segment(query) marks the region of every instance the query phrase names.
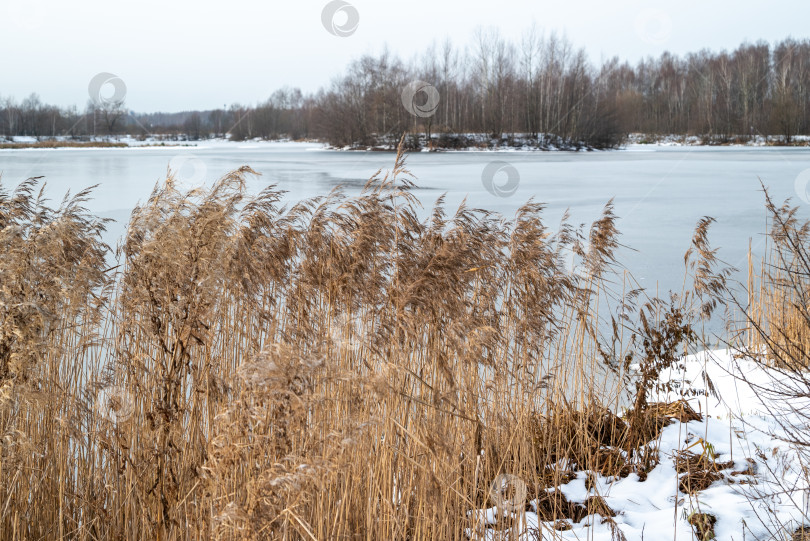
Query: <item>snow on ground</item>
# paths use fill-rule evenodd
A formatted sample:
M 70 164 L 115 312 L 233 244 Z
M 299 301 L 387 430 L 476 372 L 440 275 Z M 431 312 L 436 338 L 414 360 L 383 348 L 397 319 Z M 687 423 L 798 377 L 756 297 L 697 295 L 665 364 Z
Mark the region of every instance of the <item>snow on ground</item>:
M 628 150 L 637 150 L 647 147 L 667 147 L 671 146 L 710 147 L 715 148 L 719 146 L 738 147 L 756 147 L 784 145 L 784 138 L 780 136 L 768 135 L 770 136 L 756 135 L 743 137 L 739 136 L 725 143 L 707 144 L 705 138 L 693 135 L 652 135 L 637 133 L 630 133 L 628 137 L 624 148 Z M 810 144 L 810 136 L 804 135 L 793 136 L 794 144 Z
M 269 141 L 258 138 L 244 141 L 232 141 L 226 138 L 191 140 L 183 136 L 175 136 L 155 134 L 148 136 L 138 136 L 126 135 L 86 137 L 78 140 L 96 142 L 117 142 L 124 143 L 133 148 L 141 147 L 158 148 L 176 148 L 180 147 L 209 148 L 215 147 L 252 149 L 267 146 L 299 145 L 306 144 L 311 145 L 313 150 L 360 150 L 352 147 L 337 148 L 324 143 L 309 141 L 299 141 L 283 140 Z M 731 142 L 720 144 L 707 144 L 703 138 L 696 136 L 670 135 L 663 136 L 632 133 L 620 150 L 627 151 L 653 151 L 657 148 L 676 147 L 689 147 L 715 150 L 724 148 L 778 146 L 783 144 L 783 137 L 755 135 L 746 140 L 738 138 L 738 142 Z M 454 134 L 466 138 L 470 142 L 470 146 L 456 149 L 448 148 L 438 149 L 444 152 L 501 152 L 577 150 L 575 146 L 562 144 L 550 135 L 539 147 L 537 141 L 526 134 L 502 134 L 500 138 L 493 139 L 477 134 Z M 0 142 L 27 143 L 34 143 L 39 140 L 54 141 L 73 141 L 77 140 L 67 136 L 46 137 L 39 139 L 33 136 L 0 136 Z M 803 145 L 810 146 L 810 136 L 801 135 L 793 137 L 793 145 Z M 394 150 L 399 141 L 399 137 L 394 137 L 380 146 Z M 422 152 L 432 152 L 421 136 Z M 578 150 L 588 150 L 584 145 Z M 439 134 L 432 137 L 435 141 Z M 375 150 L 372 146 L 366 150 Z M 61 148 L 48 150 L 66 150 Z
M 44 141 L 53 141 L 66 142 L 75 141 L 124 143 L 129 147 L 116 147 L 116 150 L 123 150 L 135 148 L 147 148 L 152 150 L 167 149 L 171 150 L 225 148 L 230 149 L 280 149 L 293 147 L 298 149 L 303 147 L 307 150 L 327 150 L 327 144 L 309 141 L 273 140 L 263 140 L 258 138 L 245 141 L 232 141 L 222 138 L 194 140 L 188 140 L 184 138 L 173 138 L 166 136 L 149 136 L 144 138 L 127 135 L 111 137 L 102 136 L 76 140 L 66 136 L 58 136 L 38 139 Z M 0 135 L 0 142 L 6 142 L 31 144 L 37 142 L 38 138 L 31 136 L 12 136 L 4 138 Z M 13 151 L 26 150 L 94 150 L 94 147 L 62 147 L 60 148 L 36 148 L 8 149 Z M 108 149 L 103 147 L 98 147 L 99 151 Z
M 572 530 L 554 531 L 552 523 L 539 523 L 537 513 L 527 511 L 517 539 L 580 539 L 607 540 L 622 539 L 613 530 L 619 531 L 628 540 L 662 541 L 699 539 L 687 519 L 694 511 L 716 516 L 715 533 L 717 540 L 788 539 L 799 526 L 810 523 L 807 512 L 810 489 L 804 464 L 809 452 L 801 453 L 778 436 L 786 434 L 780 426 L 780 420 L 797 425 L 801 423 L 792 408 L 810 406 L 810 400 L 797 401 L 772 396 L 766 390 L 788 382 L 790 378 L 776 370 L 764 368 L 738 352 L 729 349 L 703 352 L 683 358 L 678 366 L 660 375 L 661 388 L 650 400 L 671 401 L 686 399 L 695 410 L 704 413 L 702 421 L 675 422 L 664 428 L 656 444 L 661 462 L 642 481 L 636 473 L 617 479 L 598 476 L 592 489 L 586 488 L 587 472 L 579 472 L 574 480 L 559 488 L 570 502 L 584 503 L 589 496 L 600 495 L 617 514 L 612 524 L 599 515 L 590 515 L 578 523 L 567 521 Z M 675 468 L 675 453 L 686 450 L 697 454 L 714 452 L 716 463 L 732 462 L 730 466 L 719 471 L 723 477 L 691 497 L 679 490 L 679 474 Z M 470 534 L 473 539 L 511 539 L 509 532 L 480 527 L 478 535 Z M 497 508 L 478 511 L 482 523 L 493 523 Z M 535 510 L 538 503 L 530 502 Z

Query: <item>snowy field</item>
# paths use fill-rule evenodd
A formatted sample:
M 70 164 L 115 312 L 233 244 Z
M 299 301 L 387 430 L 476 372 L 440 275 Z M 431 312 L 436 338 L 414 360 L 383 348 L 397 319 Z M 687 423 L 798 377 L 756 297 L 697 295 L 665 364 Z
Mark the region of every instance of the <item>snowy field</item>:
M 490 527 L 498 513 L 497 507 L 478 511 L 480 537 L 486 539 L 577 539 L 645 541 L 698 540 L 689 519 L 702 513 L 715 516 L 714 531 L 717 540 L 788 539 L 802 524 L 810 524 L 807 515 L 808 496 L 807 449 L 801 450 L 787 442 L 792 437 L 785 427 L 803 427 L 805 421 L 794 411 L 810 404 L 786 400 L 767 391 L 793 385 L 783 372 L 765 368 L 735 351 L 716 350 L 685 357 L 678 367 L 661 374 L 659 385 L 664 388 L 651 399 L 666 402 L 684 399 L 703 419 L 681 423 L 673 419 L 653 444 L 661 462 L 642 480 L 634 472 L 624 478 L 608 478 L 579 471 L 576 478 L 558 488 L 570 503 L 584 504 L 589 497 L 600 495 L 615 514 L 613 518 L 592 514 L 579 521 L 540 522 L 537 513 L 538 500 L 529 501 L 532 510 L 513 518 L 520 525 L 511 530 L 497 530 Z M 707 457 L 708 471 L 717 478 L 706 488 L 688 495 L 680 487 L 686 474 L 677 470 L 677 458 L 685 453 Z

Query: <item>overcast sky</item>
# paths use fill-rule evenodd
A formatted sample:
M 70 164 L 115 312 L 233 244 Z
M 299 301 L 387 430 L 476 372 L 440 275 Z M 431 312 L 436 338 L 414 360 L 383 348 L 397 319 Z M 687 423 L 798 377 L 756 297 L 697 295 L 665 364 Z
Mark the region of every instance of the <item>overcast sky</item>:
M 0 97 L 15 96 L 18 100 L 36 91 L 44 102 L 83 107 L 88 99 L 88 82 L 101 71 L 117 75 L 126 85 L 126 107 L 139 112 L 209 109 L 233 103 L 253 104 L 285 85 L 312 91 L 330 82 L 351 60 L 365 53 L 378 53 L 385 43 L 405 60 L 448 38 L 461 47 L 468 45 L 476 27 L 498 27 L 503 36 L 516 41 L 534 21 L 541 30 L 563 32 L 576 47 L 584 47 L 593 61 L 616 55 L 634 62 L 645 55 L 656 55 L 665 50 L 681 53 L 702 49 L 732 49 L 745 40 L 778 41 L 786 37 L 809 38 L 810 0 L 673 1 L 669 2 L 636 1 L 516 0 L 410 0 L 402 3 L 377 0 L 347 0 L 352 6 L 334 14 L 335 31 L 351 34 L 343 37 L 331 34 L 321 21 L 327 0 L 140 0 L 125 2 L 110 0 L 0 0 Z M 352 7 L 360 19 L 355 29 L 351 28 Z

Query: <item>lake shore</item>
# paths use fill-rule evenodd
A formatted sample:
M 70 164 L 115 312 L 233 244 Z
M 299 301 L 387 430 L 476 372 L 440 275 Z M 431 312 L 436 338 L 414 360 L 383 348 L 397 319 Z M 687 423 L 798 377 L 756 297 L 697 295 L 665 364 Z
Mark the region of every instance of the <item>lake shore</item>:
M 431 137 L 430 145 L 422 134 L 417 135 L 405 151 L 409 153 L 420 152 L 452 153 L 459 152 L 585 152 L 667 147 L 728 148 L 749 148 L 778 147 L 793 148 L 810 147 L 810 136 L 795 136 L 788 142 L 781 136 L 742 136 L 716 137 L 704 135 L 668 135 L 635 133 L 628 135 L 617 147 L 601 148 L 567 142 L 551 137 L 530 137 L 523 135 L 503 135 L 500 139 L 480 134 L 439 134 Z M 0 150 L 50 149 L 159 148 L 193 147 L 277 144 L 318 144 L 331 151 L 373 152 L 396 153 L 398 138 L 379 144 L 337 147 L 318 140 L 263 139 L 259 138 L 238 141 L 227 138 L 217 138 L 196 140 L 175 136 L 158 135 L 144 138 L 125 135 L 121 136 L 94 138 L 90 140 L 76 140 L 63 136 L 43 138 L 31 137 L 8 137 L 0 141 Z

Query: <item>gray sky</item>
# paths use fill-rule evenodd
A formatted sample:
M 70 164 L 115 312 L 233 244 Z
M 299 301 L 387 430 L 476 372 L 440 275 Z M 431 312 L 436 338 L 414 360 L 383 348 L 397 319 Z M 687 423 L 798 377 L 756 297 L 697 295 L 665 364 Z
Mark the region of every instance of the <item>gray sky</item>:
M 330 34 L 321 22 L 326 0 L 215 0 L 141 0 L 125 2 L 110 0 L 0 0 L 0 97 L 12 95 L 18 99 L 36 91 L 45 102 L 83 107 L 88 98 L 88 82 L 99 72 L 113 73 L 125 81 L 127 108 L 140 112 L 206 109 L 233 103 L 253 104 L 268 97 L 276 89 L 286 85 L 312 91 L 329 82 L 353 59 L 364 53 L 378 53 L 386 43 L 391 51 L 406 59 L 447 38 L 462 47 L 470 44 L 476 27 L 498 27 L 503 36 L 515 42 L 534 21 L 540 30 L 564 33 L 576 47 L 584 47 L 594 61 L 615 55 L 633 62 L 646 55 L 656 55 L 665 50 L 681 53 L 703 49 L 732 49 L 745 40 L 776 41 L 786 37 L 805 38 L 810 36 L 810 2 L 806 0 L 753 1 L 617 1 L 605 2 L 565 0 L 414 0 L 398 3 L 375 0 L 348 0 L 360 17 L 354 33 L 343 38 Z M 334 17 L 338 28 L 348 21 L 345 10 Z

